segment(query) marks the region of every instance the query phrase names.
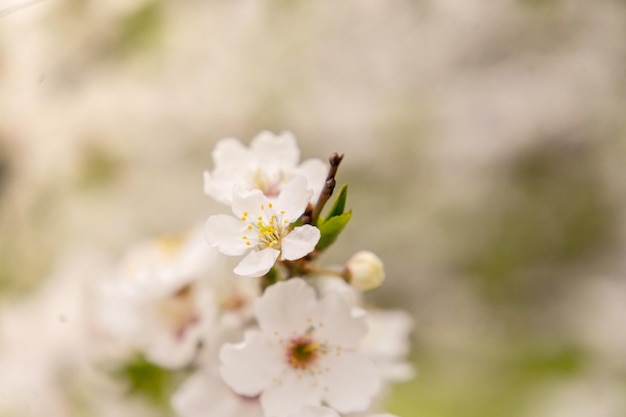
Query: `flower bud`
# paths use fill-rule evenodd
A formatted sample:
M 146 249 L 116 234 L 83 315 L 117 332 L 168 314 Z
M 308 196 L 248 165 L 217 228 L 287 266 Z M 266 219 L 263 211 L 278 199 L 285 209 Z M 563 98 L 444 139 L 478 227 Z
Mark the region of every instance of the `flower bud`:
M 346 281 L 356 288 L 364 291 L 374 289 L 381 285 L 385 278 L 383 263 L 374 253 L 367 251 L 359 251 L 350 258 L 346 264 L 344 275 Z

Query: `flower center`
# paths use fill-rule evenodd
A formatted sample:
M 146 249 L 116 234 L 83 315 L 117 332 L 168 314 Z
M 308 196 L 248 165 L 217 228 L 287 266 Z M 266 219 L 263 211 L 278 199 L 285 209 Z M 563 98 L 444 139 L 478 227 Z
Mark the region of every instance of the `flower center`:
M 257 225 L 258 227 L 258 238 L 262 245 L 272 248 L 276 247 L 278 249 L 280 245 L 281 231 L 277 226 L 275 220 L 275 215 L 270 220 L 269 224 L 263 224 L 260 220 Z
M 255 188 L 261 190 L 265 196 L 270 198 L 277 197 L 281 190 L 281 183 L 283 179 L 283 175 L 281 171 L 276 175 L 271 176 L 267 174 L 259 168 L 258 168 L 253 178 L 253 183 Z
M 296 369 L 308 369 L 316 362 L 319 356 L 320 344 L 310 338 L 305 336 L 301 336 L 291 340 L 286 349 L 286 354 L 289 364 Z
M 284 211 L 278 212 L 278 218 L 276 214 L 270 214 L 273 209 L 273 203 L 269 202 L 267 206 L 263 203 L 260 207 L 264 215 L 258 216 L 256 223 L 249 223 L 247 229 L 251 231 L 256 231 L 256 239 L 252 238 L 247 235 L 243 235 L 242 238 L 246 243 L 247 246 L 259 245 L 263 249 L 268 247 L 279 250 L 281 249 L 281 239 L 290 232 L 288 228 L 289 224 L 288 220 L 283 219 Z M 242 222 L 248 222 L 249 212 L 244 212 L 241 218 Z

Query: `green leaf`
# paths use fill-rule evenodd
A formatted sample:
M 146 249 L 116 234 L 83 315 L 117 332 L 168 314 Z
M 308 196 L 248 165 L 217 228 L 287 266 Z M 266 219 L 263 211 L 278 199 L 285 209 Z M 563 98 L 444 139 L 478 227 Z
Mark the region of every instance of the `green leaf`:
M 344 212 L 346 203 L 348 184 L 343 184 L 335 201 L 330 211 L 326 217 L 324 221 L 327 221 L 334 217 L 341 216 Z
M 124 365 L 121 369 L 117 369 L 114 374 L 124 380 L 128 388 L 128 393 L 141 396 L 147 399 L 152 403 L 160 406 L 168 403 L 170 394 L 174 384 L 173 375 L 168 371 L 158 366 L 147 361 L 143 355 L 138 355 L 128 363 Z
M 328 218 L 325 222 L 317 225 L 321 233 L 321 237 L 316 247 L 317 250 L 322 251 L 331 245 L 337 238 L 351 219 L 352 213 L 351 211 Z

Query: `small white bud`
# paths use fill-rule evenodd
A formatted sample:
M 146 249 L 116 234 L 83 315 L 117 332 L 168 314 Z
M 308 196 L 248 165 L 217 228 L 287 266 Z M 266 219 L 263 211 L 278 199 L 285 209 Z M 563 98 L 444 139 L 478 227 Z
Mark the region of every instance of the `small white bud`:
M 379 287 L 383 282 L 385 278 L 384 266 L 380 258 L 373 253 L 368 251 L 359 251 L 350 258 L 346 264 L 344 274 L 347 282 L 356 288 L 365 291 Z

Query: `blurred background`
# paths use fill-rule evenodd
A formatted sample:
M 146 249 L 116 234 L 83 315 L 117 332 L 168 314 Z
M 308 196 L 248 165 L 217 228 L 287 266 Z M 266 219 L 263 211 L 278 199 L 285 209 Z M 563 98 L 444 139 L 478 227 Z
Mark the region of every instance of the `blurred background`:
M 188 228 L 221 209 L 202 193 L 202 170 L 212 169 L 211 150 L 218 139 L 232 135 L 247 143 L 260 130 L 295 132 L 304 157 L 325 157 L 335 151 L 346 154 L 337 179 L 350 185 L 348 204 L 354 211 L 353 221 L 325 261 L 340 264 L 359 248 L 373 250 L 386 262 L 387 284 L 367 296 L 373 304 L 408 309 L 415 319 L 413 361 L 419 373 L 414 381 L 396 386 L 390 396 L 388 410 L 404 417 L 620 417 L 626 415 L 626 63 L 626 5 L 622 0 L 502 0 L 349 0 L 345 1 L 231 0 L 44 0 L 36 1 L 0 0 L 0 315 L 0 381 L 42 401 L 60 380 L 47 366 L 51 353 L 41 349 L 39 328 L 11 322 L 11 313 L 37 310 L 51 279 L 81 259 L 84 274 L 106 258 L 115 259 L 135 240 Z M 61 358 L 68 344 L 51 331 L 47 342 Z M 42 322 L 69 324 L 65 315 L 53 313 Z M 32 350 L 26 366 L 14 356 Z M 70 384 L 62 401 L 72 403 Z M 31 393 L 33 374 L 40 375 Z

